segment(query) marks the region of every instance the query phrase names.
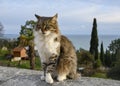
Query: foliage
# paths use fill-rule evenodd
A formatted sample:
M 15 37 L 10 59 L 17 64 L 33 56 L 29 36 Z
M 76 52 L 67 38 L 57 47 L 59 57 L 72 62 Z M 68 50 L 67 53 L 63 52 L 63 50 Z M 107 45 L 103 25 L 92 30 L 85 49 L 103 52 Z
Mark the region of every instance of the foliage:
M 117 60 L 119 60 L 120 58 L 120 49 L 118 49 L 115 54 L 116 61 Z
M 112 41 L 111 42 L 111 43 L 108 47 L 110 51 L 114 54 L 115 54 L 117 50 L 120 50 L 120 38 L 116 39 Z
M 108 71 L 107 75 L 108 77 L 113 79 L 120 80 L 120 60 L 118 60 L 115 66 Z
M 96 18 L 94 18 L 92 31 L 91 35 L 90 46 L 90 50 L 89 50 L 91 54 L 93 54 L 96 61 L 98 58 L 98 40 L 97 27 L 97 23 Z
M 78 63 L 78 65 L 83 64 L 87 65 L 86 66 L 93 63 L 94 60 L 93 55 L 91 55 L 88 51 L 84 50 L 81 50 L 79 53 L 77 50 Z
M 103 65 L 104 65 L 104 53 L 103 42 L 101 43 L 100 52 L 100 59 Z
M 2 57 L 6 54 L 11 53 L 7 50 L 1 50 L 0 48 L 0 56 L 2 56 Z
M 77 58 L 78 67 L 81 63 L 80 58 L 81 58 L 79 50 L 76 51 L 77 56 L 78 60 Z
M 102 64 L 100 59 L 98 58 L 94 63 L 93 65 L 95 69 L 100 68 Z
M 112 43 L 109 45 L 109 49 L 112 54 L 112 59 L 111 57 L 112 61 L 112 65 L 113 67 L 120 58 L 120 38 L 116 39 L 110 42 Z
M 114 79 L 120 80 L 120 38 L 118 39 L 113 40 L 109 46 L 109 50 L 111 50 L 109 51 L 107 56 L 109 56 L 110 58 L 110 53 L 111 51 L 111 58 L 108 59 L 106 63 L 108 64 L 106 65 L 111 67 L 111 66 L 112 64 L 112 68 L 110 68 L 110 69 L 107 74 L 108 77 Z M 110 62 L 110 60 L 111 60 L 111 61 Z M 110 64 L 111 64 L 111 65 L 110 66 Z
M 112 61 L 111 54 L 109 50 L 106 50 L 105 57 L 104 58 L 104 62 L 106 67 L 111 67 L 112 63 Z
M 81 51 L 81 62 L 87 65 L 90 63 L 94 62 L 92 61 L 94 60 L 92 55 L 87 51 Z
M 94 74 L 93 66 L 94 58 L 92 54 L 90 52 L 83 49 L 81 49 L 77 51 L 78 63 L 78 67 L 82 67 L 85 69 L 82 71 L 82 75 L 87 76 L 92 76 L 90 75 Z
M 0 66 L 8 66 L 13 67 L 22 68 L 29 69 L 30 67 L 30 61 L 28 60 L 21 60 L 20 64 L 19 65 L 19 61 L 11 62 L 9 58 L 8 60 L 7 57 L 5 55 L 10 53 L 10 51 L 6 50 L 1 50 L 0 48 Z M 35 70 L 40 70 L 41 69 L 41 65 L 40 60 L 37 56 L 36 58 L 35 61 Z
M 13 49 L 14 47 L 18 46 L 18 41 L 15 39 L 9 40 L 11 39 L 0 39 L 0 48 L 1 50 L 4 46 L 5 47 L 9 50 Z
M 105 78 L 106 80 L 107 77 L 105 73 L 98 73 L 100 72 L 96 73 L 90 77 L 92 77 L 103 78 Z
M 21 26 L 20 37 L 19 38 L 20 42 L 20 46 L 28 46 L 29 47 L 28 54 L 30 61 L 30 68 L 33 69 L 34 69 L 35 65 L 35 59 L 34 52 L 34 48 L 33 37 L 34 39 L 33 31 L 34 27 L 36 23 L 37 22 L 35 22 L 32 20 L 28 21 L 27 20 L 24 26 Z
M 20 68 L 29 69 L 30 68 L 30 64 L 29 66 L 30 63 L 29 60 L 22 60 L 20 64 L 20 66 L 18 62 L 11 62 L 9 66 L 17 67 Z M 41 65 L 38 57 L 36 57 L 35 62 L 35 68 L 33 69 L 37 70 L 40 70 L 41 69 Z
M 20 68 L 29 69 L 30 68 L 29 61 L 30 60 L 21 60 L 20 65 L 18 61 L 12 62 L 4 57 L 5 56 L 0 56 L 0 66 L 4 66 L 15 67 Z M 35 62 L 35 70 L 40 70 L 41 69 L 41 65 L 40 61 L 38 57 L 36 57 Z
M 8 65 L 8 61 L 5 56 L 6 54 L 11 53 L 7 50 L 4 50 L 0 49 L 0 66 L 4 66 L 2 65 L 7 66 Z
M 32 20 L 29 21 L 26 21 L 25 25 L 23 26 L 21 26 L 20 37 L 20 43 L 22 46 L 26 46 L 30 44 L 29 42 L 32 40 L 33 40 L 34 36 L 33 35 L 33 31 L 34 25 L 37 23 Z

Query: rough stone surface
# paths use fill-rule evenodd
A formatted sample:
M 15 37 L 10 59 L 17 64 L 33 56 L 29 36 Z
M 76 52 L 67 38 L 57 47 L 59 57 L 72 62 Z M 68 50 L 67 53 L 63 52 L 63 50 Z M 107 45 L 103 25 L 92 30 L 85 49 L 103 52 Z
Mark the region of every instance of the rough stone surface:
M 112 80 L 105 79 L 95 78 L 91 78 L 85 77 L 79 78 L 76 80 L 66 80 L 62 82 L 55 82 L 52 84 L 48 84 L 44 81 L 41 81 L 40 78 L 42 72 L 40 71 L 36 71 L 24 69 L 11 68 L 5 67 L 1 67 L 0 65 L 0 86 L 120 86 L 120 81 Z

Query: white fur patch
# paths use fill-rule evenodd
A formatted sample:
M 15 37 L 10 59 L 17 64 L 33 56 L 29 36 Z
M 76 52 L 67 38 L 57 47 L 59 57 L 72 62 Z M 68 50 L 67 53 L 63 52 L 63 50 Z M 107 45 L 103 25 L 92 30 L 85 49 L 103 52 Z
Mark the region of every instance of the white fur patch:
M 66 74 L 62 74 L 64 75 L 58 75 L 57 79 L 58 81 L 62 81 L 66 79 Z
M 51 83 L 49 84 L 53 83 L 53 80 L 50 73 L 46 73 L 45 81 L 48 83 Z
M 34 31 L 34 37 L 35 35 L 34 42 L 36 47 L 37 47 L 39 55 L 40 55 L 41 62 L 43 63 L 44 62 L 48 62 L 48 61 L 51 55 L 52 57 L 53 54 L 58 55 L 59 55 L 57 52 L 57 47 L 60 46 L 60 42 L 55 42 L 54 39 L 59 35 L 55 33 L 50 33 L 49 31 L 47 35 L 42 34 L 41 31 Z

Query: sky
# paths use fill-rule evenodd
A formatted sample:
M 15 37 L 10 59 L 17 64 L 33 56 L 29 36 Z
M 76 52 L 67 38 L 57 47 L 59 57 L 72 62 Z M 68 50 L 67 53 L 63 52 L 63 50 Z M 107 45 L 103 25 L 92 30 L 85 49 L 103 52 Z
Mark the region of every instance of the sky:
M 62 34 L 89 34 L 87 35 L 91 34 L 92 26 L 93 22 L 93 18 L 96 18 L 97 20 L 97 24 L 98 34 L 103 35 L 120 35 L 120 0 L 0 0 L 0 21 L 4 27 L 4 33 L 7 34 L 19 34 L 21 27 L 21 25 L 24 25 L 27 20 L 37 20 L 34 15 L 35 14 L 37 14 L 41 16 L 54 16 L 57 12 L 58 14 L 58 23 Z

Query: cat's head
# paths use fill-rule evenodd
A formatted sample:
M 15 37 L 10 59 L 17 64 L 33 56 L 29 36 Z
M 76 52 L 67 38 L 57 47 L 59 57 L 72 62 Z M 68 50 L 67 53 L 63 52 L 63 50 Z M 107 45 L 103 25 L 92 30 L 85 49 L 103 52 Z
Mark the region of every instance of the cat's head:
M 44 35 L 48 35 L 52 33 L 58 33 L 58 28 L 57 19 L 58 15 L 57 14 L 52 17 L 42 17 L 38 15 L 35 14 L 36 19 L 37 17 L 37 22 L 36 26 L 35 31 L 39 32 L 39 33 Z

